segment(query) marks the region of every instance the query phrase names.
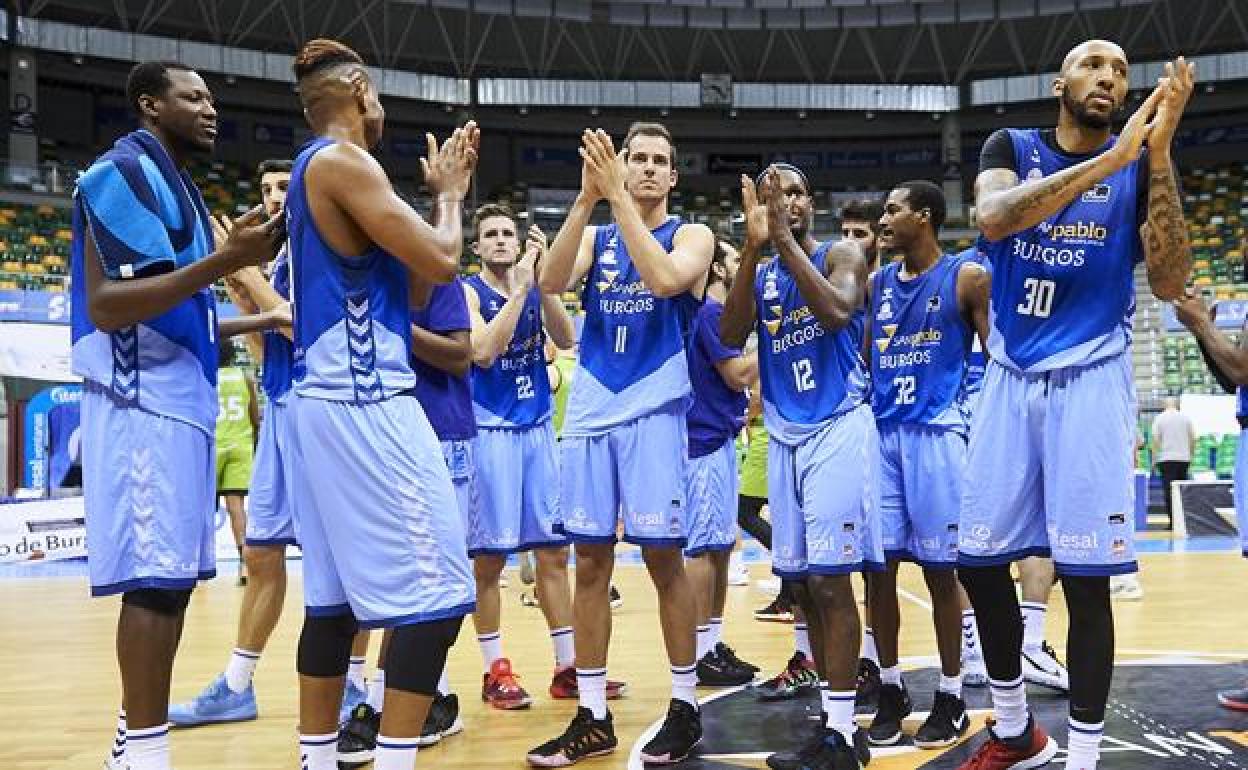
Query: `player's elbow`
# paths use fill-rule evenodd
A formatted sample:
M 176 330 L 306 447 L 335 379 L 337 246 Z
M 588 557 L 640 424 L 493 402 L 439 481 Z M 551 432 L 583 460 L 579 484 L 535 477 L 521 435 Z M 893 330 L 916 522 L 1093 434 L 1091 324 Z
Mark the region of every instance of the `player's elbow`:
M 1000 241 L 1011 234 L 1004 207 L 998 204 L 1000 203 L 990 196 L 976 203 L 976 223 L 986 239 L 991 242 Z

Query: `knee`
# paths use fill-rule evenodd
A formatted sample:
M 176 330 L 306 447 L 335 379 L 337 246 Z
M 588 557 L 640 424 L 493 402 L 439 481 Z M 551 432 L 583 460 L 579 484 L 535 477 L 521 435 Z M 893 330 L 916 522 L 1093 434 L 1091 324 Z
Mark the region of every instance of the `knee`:
M 498 582 L 506 562 L 506 557 L 490 554 L 480 554 L 473 559 L 474 574 L 478 584 L 490 585 Z
M 395 629 L 386 656 L 385 666 L 387 687 L 420 695 L 431 696 L 435 694 L 438 681 L 445 666 L 447 653 L 458 634 L 462 618 L 456 618 L 402 626 Z
M 273 578 L 283 574 L 285 570 L 285 546 L 245 546 L 243 550 L 243 560 L 248 572 L 249 581 L 263 580 L 267 578 Z
M 807 582 L 807 588 L 814 603 L 824 609 L 836 612 L 843 611 L 847 609 L 856 611 L 854 597 L 850 580 L 848 575 L 821 575 L 810 577 Z
M 1110 598 L 1109 577 L 1093 576 L 1063 576 L 1062 583 L 1071 618 L 1080 622 L 1095 622 L 1102 618 L 1106 622 L 1112 622 L 1112 612 Z
M 952 597 L 956 598 L 958 581 L 956 573 L 953 569 L 926 569 L 923 574 L 930 593 L 934 598 L 945 599 Z
M 126 592 L 122 596 L 123 604 L 147 610 L 166 617 L 179 617 L 184 614 L 185 610 L 189 603 L 191 595 L 191 589 L 176 590 L 155 588 L 145 588 Z
M 600 583 L 604 585 L 609 582 L 614 562 L 614 547 L 610 545 L 590 544 L 581 544 L 576 546 L 576 580 L 579 585 L 591 585 Z
M 654 583 L 660 589 L 668 585 L 684 573 L 684 566 L 683 555 L 680 549 L 675 547 L 665 548 L 643 547 L 642 551 L 643 559 Z
M 297 649 L 297 670 L 301 675 L 313 677 L 337 677 L 345 675 L 349 664 L 351 649 L 358 627 L 355 617 L 351 613 L 339 615 L 325 616 L 306 614 Z
M 568 550 L 565 546 L 560 548 L 551 548 L 535 549 L 533 553 L 536 565 L 536 570 L 541 574 L 547 574 L 556 573 L 561 574 L 566 573 L 568 564 Z

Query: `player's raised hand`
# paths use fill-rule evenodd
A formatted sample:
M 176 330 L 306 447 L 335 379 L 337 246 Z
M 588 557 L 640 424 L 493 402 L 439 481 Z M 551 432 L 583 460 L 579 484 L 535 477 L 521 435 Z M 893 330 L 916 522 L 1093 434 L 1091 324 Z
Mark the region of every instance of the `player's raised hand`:
M 785 200 L 779 170 L 773 165 L 767 168 L 763 176 L 763 187 L 760 191 L 767 215 L 768 233 L 773 234 L 784 233 L 790 229 L 789 209 Z
M 1148 139 L 1149 146 L 1159 148 L 1170 145 L 1194 88 L 1195 80 L 1195 66 L 1180 55 L 1174 62 L 1166 63 L 1163 77 L 1159 79 L 1158 88 L 1163 92 L 1152 123 L 1153 127 Z
M 1136 109 L 1124 126 L 1113 148 L 1109 151 L 1114 159 L 1116 168 L 1122 168 L 1136 160 L 1154 127 L 1153 119 L 1158 107 L 1166 92 L 1165 87 L 1160 83 Z
M 741 179 L 742 209 L 744 218 L 745 230 L 745 248 L 756 251 L 769 241 L 767 207 L 759 202 L 759 194 L 754 181 L 747 175 L 742 174 Z
M 546 235 L 538 225 L 532 223 L 528 230 L 525 243 L 525 252 L 526 256 L 530 252 L 535 252 L 535 259 L 539 260 L 544 257 L 548 250 L 548 240 Z
M 619 198 L 625 194 L 625 174 L 622 153 L 617 154 L 610 136 L 601 129 L 594 130 L 586 129 L 582 136 L 582 146 L 579 151 L 585 162 L 585 173 L 602 198 L 610 200 Z
M 536 265 L 538 259 L 542 253 L 542 249 L 530 247 L 531 239 L 526 244 L 524 252 L 517 262 L 513 271 L 514 291 L 527 293 L 535 283 Z
M 462 127 L 458 128 L 439 146 L 434 135 L 427 133 L 428 157 L 420 159 L 426 183 L 434 194 L 462 200 L 466 197 L 476 166 L 479 148 L 480 133 L 475 121 L 470 121 Z
M 258 205 L 233 222 L 232 226 L 224 235 L 224 240 L 218 248 L 218 252 L 226 252 L 238 267 L 265 264 L 276 256 L 286 235 L 284 217 L 279 216 L 266 220 L 263 205 Z M 225 228 L 218 222 L 217 227 Z
M 1186 328 L 1191 329 L 1212 319 L 1216 314 L 1216 308 L 1208 307 L 1202 295 L 1192 288 L 1187 288 L 1182 297 L 1173 302 L 1177 318 Z

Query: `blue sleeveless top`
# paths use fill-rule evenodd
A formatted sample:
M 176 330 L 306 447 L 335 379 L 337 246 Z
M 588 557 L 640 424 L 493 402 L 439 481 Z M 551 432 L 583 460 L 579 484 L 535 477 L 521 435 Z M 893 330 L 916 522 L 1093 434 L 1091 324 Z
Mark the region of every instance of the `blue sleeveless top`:
M 965 260 L 958 256 L 944 255 L 923 274 L 910 280 L 901 280 L 899 276 L 903 263 L 895 262 L 885 266 L 876 273 L 872 287 L 870 311 L 873 349 L 871 355 L 872 408 L 878 424 L 916 423 L 965 430 L 967 418 L 961 407 L 964 377 L 974 333 L 959 312 L 957 297 L 958 274 Z
M 292 378 L 293 346 L 290 340 L 280 332 L 270 330 L 263 332 L 263 357 L 261 375 L 261 384 L 269 400 L 279 403 L 283 402 L 291 387 Z M 271 286 L 283 299 L 290 300 L 290 267 L 287 247 L 283 247 L 275 260 L 270 279 Z
M 719 302 L 708 297 L 696 315 L 693 336 L 688 348 L 689 367 L 694 396 L 693 403 L 687 414 L 687 424 L 690 458 L 702 457 L 716 451 L 727 442 L 732 441 L 744 425 L 748 399 L 746 393 L 731 389 L 724 381 L 715 365 L 724 360 L 741 357 L 742 350 L 725 346 L 720 337 L 719 328 L 724 306 Z
M 288 224 L 294 323 L 293 388 L 298 396 L 362 404 L 381 401 L 412 389 L 416 381 L 410 362 L 408 270 L 400 261 L 374 244 L 361 256 L 340 256 L 324 241 L 311 214 L 305 184 L 306 167 L 315 154 L 334 142 L 319 136 L 303 146 L 294 163 L 286 205 Z
M 162 314 L 110 333 L 99 330 L 90 320 L 85 273 L 86 238 L 93 237 L 106 275 L 114 272 L 107 267 L 118 261 L 142 263 L 133 257 L 151 246 L 147 241 L 167 241 L 177 253 L 164 254 L 168 268 L 181 268 L 213 252 L 213 236 L 201 195 L 184 173 L 162 175 L 148 155 L 128 165 L 109 151 L 90 167 L 76 193 L 72 217 L 71 270 L 71 359 L 73 372 L 110 393 L 118 402 L 193 425 L 210 436 L 214 435 L 218 408 L 216 389 L 218 349 L 215 299 L 209 287 L 200 290 Z M 162 165 L 173 166 L 159 142 L 144 130 L 134 133 Z M 111 176 L 116 180 L 111 191 L 98 189 L 85 178 Z M 166 235 L 139 232 L 138 225 L 167 229 Z M 115 273 L 114 280 L 126 280 Z
M 572 380 L 562 434 L 568 436 L 597 435 L 644 416 L 664 411 L 686 412 L 692 397 L 685 349 L 699 302 L 689 291 L 672 298 L 660 298 L 644 285 L 615 224 L 597 228 L 594 243 L 594 262 L 581 297 L 585 312 L 577 370 Z M 672 216 L 652 232 L 664 249 L 670 252 L 682 220 Z
M 546 371 L 544 349 L 546 337 L 543 326 L 540 291 L 534 287 L 527 296 L 513 335 L 506 349 L 487 370 L 473 365 L 471 382 L 477 426 L 495 428 L 525 428 L 538 425 L 551 417 L 552 402 L 549 381 Z M 478 273 L 465 281 L 478 295 L 481 314 L 486 323 L 494 320 L 508 299 L 491 288 Z
M 1019 372 L 1038 372 L 1091 363 L 1122 353 L 1130 343 L 1135 306 L 1133 270 L 1143 256 L 1137 225 L 1137 175 L 1141 173 L 1138 163 L 1131 163 L 1103 180 L 1048 220 L 987 246 L 992 269 L 990 354 L 996 361 Z M 1085 160 L 1087 156 L 1073 157 L 1049 148 L 1037 129 L 1011 130 L 1019 179 L 1026 180 L 1047 177 Z M 1109 150 L 1117 139 L 1112 137 L 1096 154 Z
M 440 441 L 455 441 L 468 440 L 476 436 L 476 424 L 473 412 L 472 382 L 469 375 L 455 376 L 429 364 L 412 355 L 412 367 L 417 376 L 417 382 L 414 392 Z M 470 331 L 471 323 L 462 281 L 458 276 L 448 284 L 433 285 L 428 303 L 424 308 L 410 310 L 411 324 L 441 335 L 459 331 Z
M 799 292 L 795 279 L 777 255 L 759 268 L 755 280 L 755 298 L 758 316 L 759 355 L 764 421 L 771 438 L 788 445 L 798 444 L 820 429 L 830 420 L 863 404 L 866 388 L 864 368 L 858 345 L 863 335 L 863 314 L 857 311 L 848 325 L 837 333 L 828 333 L 818 322 Z M 830 241 L 818 246 L 810 259 L 823 274 Z

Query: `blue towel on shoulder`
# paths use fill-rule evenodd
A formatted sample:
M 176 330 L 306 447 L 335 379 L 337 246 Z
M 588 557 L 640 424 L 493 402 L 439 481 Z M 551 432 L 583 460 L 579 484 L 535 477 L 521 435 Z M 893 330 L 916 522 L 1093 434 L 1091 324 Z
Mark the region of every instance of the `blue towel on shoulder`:
M 118 279 L 180 268 L 192 263 L 213 251 L 211 224 L 202 198 L 189 174 L 175 166 L 171 157 L 155 136 L 146 130 L 141 129 L 122 137 L 79 178 L 75 197 L 93 236 L 107 278 Z

